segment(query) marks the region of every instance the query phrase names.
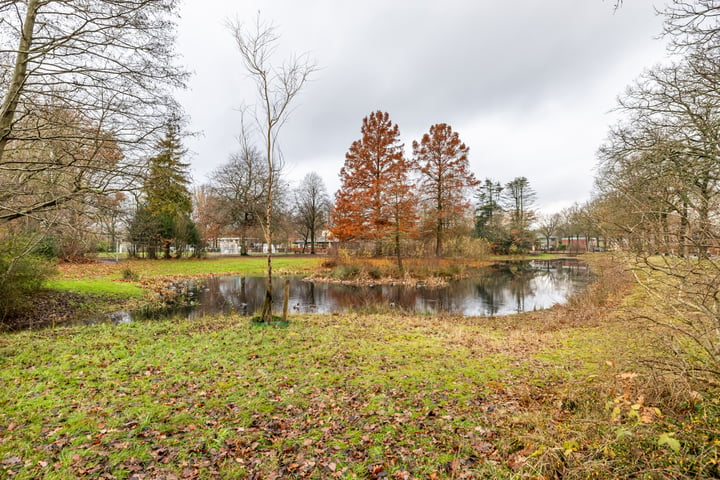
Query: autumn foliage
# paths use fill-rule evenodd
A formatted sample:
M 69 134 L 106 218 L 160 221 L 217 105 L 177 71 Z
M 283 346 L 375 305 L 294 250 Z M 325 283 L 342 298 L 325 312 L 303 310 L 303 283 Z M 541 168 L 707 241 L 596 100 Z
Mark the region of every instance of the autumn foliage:
M 469 168 L 468 155 L 469 149 L 460 139 L 458 133 L 453 131 L 451 126 L 442 123 L 430 126 L 430 131 L 423 136 L 420 142 L 413 142 L 413 154 L 420 173 L 419 193 L 424 209 L 426 227 L 435 236 L 435 250 L 437 257 L 442 254 L 443 241 L 446 234 L 459 224 L 458 220 L 463 218 L 471 206 L 466 194 L 469 189 L 477 186 L 478 182 Z
M 376 254 L 382 249 L 382 242 L 386 239 L 391 239 L 399 256 L 400 240 L 410 234 L 415 227 L 415 202 L 410 180 L 413 165 L 404 155 L 398 126 L 390 120 L 388 113 L 377 111 L 364 118 L 361 130 L 362 137 L 353 143 L 350 147 L 340 174 L 342 184 L 340 189 L 336 194 L 331 231 L 340 241 L 357 240 L 375 241 Z
M 404 157 L 398 126 L 390 121 L 388 114 L 378 111 L 363 119 L 361 139 L 354 142 L 347 153 L 345 163 L 340 173 L 342 187 L 336 194 L 331 231 L 340 241 L 375 241 L 375 254 L 381 254 L 384 241 L 393 246 L 401 268 L 400 247 L 403 240 L 418 235 L 422 223 L 424 238 L 433 241 L 436 255 L 442 256 L 445 239 L 468 224 L 467 220 L 470 213 L 470 193 L 479 183 L 469 169 L 468 148 L 448 124 L 442 123 L 433 125 L 420 141 L 413 142 L 413 154 L 411 158 Z

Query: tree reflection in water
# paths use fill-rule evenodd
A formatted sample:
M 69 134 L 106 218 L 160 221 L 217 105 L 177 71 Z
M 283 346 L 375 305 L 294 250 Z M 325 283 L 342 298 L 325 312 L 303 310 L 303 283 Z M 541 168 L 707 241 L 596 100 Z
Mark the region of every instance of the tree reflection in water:
M 303 281 L 301 277 L 290 277 L 290 312 L 328 313 L 396 309 L 418 313 L 448 313 L 471 316 L 496 316 L 537 309 L 543 309 L 564 301 L 586 286 L 591 277 L 589 267 L 580 261 L 570 259 L 562 260 L 522 262 L 503 262 L 481 270 L 471 278 L 453 281 L 446 287 L 432 289 L 421 286 L 383 285 L 359 287 L 355 286 Z M 198 306 L 174 313 L 194 318 L 221 313 L 236 313 L 251 315 L 261 308 L 265 290 L 265 279 L 256 277 L 227 277 L 211 277 L 188 287 L 197 289 Z M 282 308 L 282 299 L 278 297 L 275 307 L 278 311 Z

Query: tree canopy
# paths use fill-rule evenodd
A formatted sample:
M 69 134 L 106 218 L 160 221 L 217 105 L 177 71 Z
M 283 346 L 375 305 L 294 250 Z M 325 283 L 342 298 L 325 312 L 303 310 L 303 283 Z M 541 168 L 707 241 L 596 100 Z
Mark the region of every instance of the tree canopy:
M 419 195 L 426 215 L 424 220 L 434 235 L 436 256 L 442 256 L 444 237 L 456 227 L 469 210 L 470 204 L 467 193 L 479 184 L 470 170 L 468 157 L 469 149 L 461 140 L 458 133 L 453 131 L 452 126 L 442 123 L 430 127 L 429 133 L 424 134 L 420 142 L 413 142 L 413 154 L 420 174 Z
M 345 162 L 340 172 L 341 187 L 336 194 L 331 226 L 332 233 L 342 241 L 354 239 L 374 241 L 376 254 L 382 252 L 382 241 L 394 234 L 396 246 L 399 241 L 398 234 L 407 234 L 414 226 L 415 211 L 411 196 L 412 190 L 409 177 L 412 171 L 412 162 L 407 160 L 404 155 L 398 125 L 391 121 L 388 112 L 375 111 L 363 119 L 360 139 L 353 142 L 345 156 Z
M 56 0 L 29 0 L 25 2 L 0 2 L 0 56 L 9 69 L 5 71 L 0 86 L 2 106 L 0 113 L 0 170 L 5 192 L 22 192 L 13 202 L 0 204 L 0 223 L 48 210 L 88 194 L 133 188 L 142 172 L 142 162 L 152 145 L 153 134 L 162 128 L 169 112 L 178 110 L 171 91 L 183 86 L 187 74 L 176 66 L 173 48 L 176 0 L 100 0 L 93 2 L 68 2 Z M 47 154 L 48 148 L 64 153 L 60 156 Z M 109 149 L 114 149 L 112 162 L 107 161 Z M 35 194 L 27 194 L 28 179 Z

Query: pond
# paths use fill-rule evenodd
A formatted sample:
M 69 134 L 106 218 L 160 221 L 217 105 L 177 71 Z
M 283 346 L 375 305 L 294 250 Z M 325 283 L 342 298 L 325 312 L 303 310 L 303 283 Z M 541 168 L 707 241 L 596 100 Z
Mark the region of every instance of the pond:
M 583 289 L 592 280 L 588 264 L 573 259 L 548 261 L 504 262 L 482 269 L 470 278 L 452 281 L 446 287 L 428 288 L 420 284 L 412 286 L 394 285 L 358 286 L 304 281 L 302 277 L 290 277 L 289 311 L 297 313 L 339 313 L 351 311 L 371 311 L 393 309 L 417 313 L 448 313 L 470 316 L 498 316 L 547 308 L 566 301 L 572 295 Z M 189 283 L 183 287 L 194 304 L 163 312 L 134 313 L 118 312 L 113 316 L 113 321 L 120 323 L 151 316 L 183 315 L 190 319 L 225 313 L 239 313 L 250 316 L 261 308 L 265 292 L 265 278 L 255 277 L 220 276 Z M 284 279 L 274 281 L 276 302 L 273 309 L 281 312 Z

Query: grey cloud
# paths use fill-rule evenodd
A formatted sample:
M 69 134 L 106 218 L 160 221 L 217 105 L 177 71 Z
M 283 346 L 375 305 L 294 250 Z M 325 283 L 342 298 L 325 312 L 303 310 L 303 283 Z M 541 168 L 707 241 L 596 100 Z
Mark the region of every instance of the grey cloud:
M 359 137 L 362 118 L 377 108 L 389 112 L 408 145 L 436 122 L 448 122 L 454 126 L 469 125 L 483 118 L 533 118 L 551 102 L 566 109 L 555 113 L 559 118 L 536 118 L 549 125 L 580 114 L 598 116 L 595 128 L 604 128 L 602 115 L 612 104 L 599 106 L 588 97 L 600 95 L 610 98 L 621 90 L 607 94 L 610 74 L 615 82 L 620 68 L 626 85 L 645 67 L 659 61 L 663 46 L 651 38 L 660 31 L 660 20 L 654 17 L 652 1 L 628 2 L 615 14 L 610 3 L 599 0 L 573 0 L 497 2 L 449 0 L 444 2 L 411 0 L 350 2 L 324 0 L 313 2 L 238 2 L 216 0 L 225 14 L 239 8 L 237 14 L 251 20 L 258 9 L 277 24 L 283 45 L 278 53 L 308 51 L 321 68 L 299 97 L 297 106 L 280 137 L 288 163 L 302 170 L 315 165 L 328 183 L 334 182 L 350 143 Z M 208 87 L 211 105 L 219 111 L 212 136 L 229 129 L 216 127 L 233 121 L 233 112 L 224 104 L 253 100 L 254 90 L 229 86 L 238 75 L 238 58 L 233 56 L 230 36 L 214 34 L 212 42 L 227 42 L 219 49 L 224 57 L 213 74 L 227 77 L 207 87 L 201 85 L 185 102 L 189 110 L 204 111 L 200 104 Z M 227 149 L 231 142 L 205 141 L 198 159 L 219 159 L 230 152 L 210 153 L 214 144 Z M 188 19 L 182 27 L 189 32 L 217 29 L 221 19 L 208 26 Z M 212 61 L 212 46 L 204 45 L 202 53 L 192 53 L 193 45 L 188 45 L 188 57 Z M 584 157 L 598 147 L 566 143 L 562 146 Z M 463 137 L 472 150 L 482 151 L 487 139 Z M 582 175 L 589 175 L 594 159 L 583 158 Z M 196 80 L 201 83 L 212 82 L 213 76 L 205 73 Z M 504 163 L 519 162 L 518 171 L 528 159 L 505 159 Z M 640 58 L 636 66 L 627 59 Z M 549 183 L 548 191 L 555 192 L 555 186 Z M 504 141 L 524 141 L 520 137 Z

